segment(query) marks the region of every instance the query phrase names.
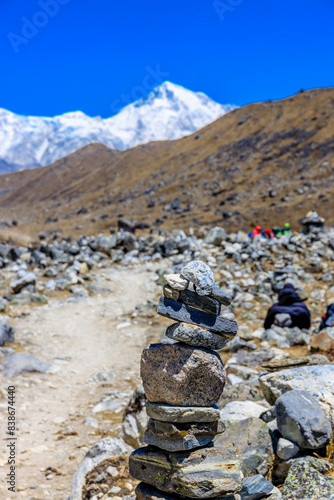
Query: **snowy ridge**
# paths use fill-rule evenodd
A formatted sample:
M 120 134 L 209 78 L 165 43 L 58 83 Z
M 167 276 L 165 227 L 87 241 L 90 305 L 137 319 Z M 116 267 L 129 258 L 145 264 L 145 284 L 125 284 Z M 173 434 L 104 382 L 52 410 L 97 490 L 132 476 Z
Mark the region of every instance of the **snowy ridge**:
M 0 108 L 0 173 L 45 165 L 49 164 L 92 142 L 100 142 L 111 148 L 122 150 L 152 141 L 177 139 L 190 134 L 210 123 L 236 107 L 232 105 L 221 105 L 212 100 L 203 93 L 190 91 L 181 86 L 169 82 L 165 82 L 148 93 L 146 97 L 127 106 L 114 116 L 106 119 L 99 117 L 90 117 L 79 111 L 67 113 L 52 118 L 46 117 L 21 116 Z

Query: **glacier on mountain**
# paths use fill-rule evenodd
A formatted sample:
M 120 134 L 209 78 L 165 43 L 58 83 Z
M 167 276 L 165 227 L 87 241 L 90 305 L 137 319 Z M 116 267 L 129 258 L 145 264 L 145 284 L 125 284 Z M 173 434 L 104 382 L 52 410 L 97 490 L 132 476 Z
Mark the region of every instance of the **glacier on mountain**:
M 52 163 L 57 160 L 92 142 L 99 142 L 111 148 L 123 150 L 152 141 L 178 139 L 194 132 L 217 119 L 237 107 L 232 105 L 222 105 L 212 100 L 203 93 L 190 91 L 181 86 L 168 82 L 164 82 L 149 93 L 145 98 L 128 105 L 115 115 L 106 119 L 99 117 L 89 117 L 80 111 L 67 113 L 52 118 L 31 116 L 22 116 L 0 108 L 0 173 L 45 165 Z

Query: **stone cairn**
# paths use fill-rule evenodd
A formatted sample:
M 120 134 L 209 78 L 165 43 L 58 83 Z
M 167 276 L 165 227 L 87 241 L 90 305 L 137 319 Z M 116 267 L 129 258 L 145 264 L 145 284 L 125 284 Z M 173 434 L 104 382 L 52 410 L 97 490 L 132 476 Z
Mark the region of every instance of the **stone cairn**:
M 150 418 L 145 435 L 146 446 L 136 450 L 131 454 L 129 462 L 131 476 L 142 481 L 136 488 L 137 500 L 165 500 L 192 498 L 215 498 L 221 500 L 233 500 L 235 493 L 242 489 L 241 460 L 234 449 L 218 450 L 213 443 L 214 436 L 222 432 L 219 409 L 216 405 L 224 389 L 226 375 L 222 361 L 214 350 L 220 349 L 237 334 L 237 322 L 220 317 L 221 305 L 228 306 L 231 302 L 231 295 L 215 285 L 213 271 L 202 261 L 193 261 L 183 267 L 180 274 L 166 275 L 164 290 L 158 306 L 158 314 L 178 321 L 167 328 L 166 335 L 175 342 L 150 344 L 144 348 L 141 361 L 141 375 L 147 400 L 146 412 Z

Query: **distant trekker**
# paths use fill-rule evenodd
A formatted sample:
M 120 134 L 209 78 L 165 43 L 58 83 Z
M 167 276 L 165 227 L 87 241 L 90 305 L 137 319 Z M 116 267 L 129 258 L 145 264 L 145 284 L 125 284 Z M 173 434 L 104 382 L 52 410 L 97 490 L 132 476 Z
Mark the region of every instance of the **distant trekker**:
M 326 313 L 322 316 L 322 319 L 319 327 L 319 331 L 323 330 L 325 328 L 334 326 L 334 302 L 327 307 Z
M 278 300 L 268 311 L 264 324 L 264 329 L 269 329 L 275 321 L 275 316 L 282 313 L 289 314 L 292 321 L 290 327 L 298 326 L 301 329 L 306 329 L 310 328 L 311 322 L 311 317 L 310 312 L 307 307 L 303 302 L 292 284 L 289 283 L 284 285 L 284 288 L 278 293 Z
M 249 235 L 250 238 L 254 238 L 256 236 L 264 237 L 264 229 L 259 225 L 257 225 L 253 231 Z
M 281 228 L 277 226 L 278 227 L 273 228 L 273 232 L 276 238 L 277 237 L 278 237 L 282 235 L 283 233 L 282 234 L 282 230 Z
M 275 236 L 272 230 L 270 229 L 265 229 L 264 233 L 266 238 L 269 239 L 275 238 Z

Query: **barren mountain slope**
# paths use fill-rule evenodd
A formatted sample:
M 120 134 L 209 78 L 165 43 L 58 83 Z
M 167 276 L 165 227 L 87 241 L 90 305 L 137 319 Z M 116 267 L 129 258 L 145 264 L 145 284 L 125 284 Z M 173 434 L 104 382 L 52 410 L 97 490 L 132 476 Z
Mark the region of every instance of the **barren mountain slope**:
M 113 227 L 120 214 L 164 229 L 202 224 L 220 224 L 230 229 L 234 227 L 247 230 L 256 223 L 273 226 L 289 220 L 296 227 L 298 219 L 310 208 L 316 208 L 330 223 L 334 223 L 334 202 L 332 198 L 334 173 L 334 88 L 308 91 L 280 101 L 251 104 L 233 111 L 191 136 L 179 140 L 152 143 L 117 153 L 101 145 L 92 144 L 47 167 L 0 176 L 0 218 L 8 220 L 17 219 L 20 230 L 29 232 L 34 235 L 43 230 L 49 233 L 58 231 L 65 235 L 83 233 L 90 234 Z

